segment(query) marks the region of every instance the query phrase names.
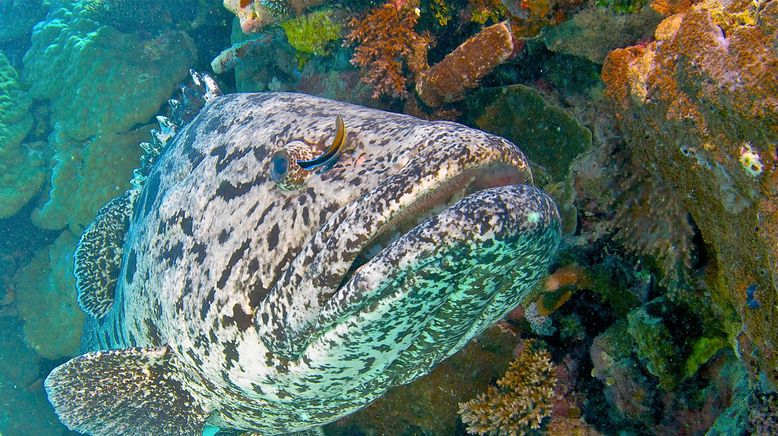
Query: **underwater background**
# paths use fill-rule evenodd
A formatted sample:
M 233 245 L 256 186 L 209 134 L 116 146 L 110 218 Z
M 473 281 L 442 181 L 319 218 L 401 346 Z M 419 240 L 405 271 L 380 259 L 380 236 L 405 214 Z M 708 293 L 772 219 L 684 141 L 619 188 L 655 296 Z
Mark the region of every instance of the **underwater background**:
M 127 189 L 157 116 L 168 113 L 167 101 L 188 80 L 190 68 L 211 74 L 226 92 L 297 91 L 433 120 L 451 120 L 508 138 L 531 160 L 535 184 L 554 198 L 562 215 L 564 239 L 556 260 L 531 297 L 425 378 L 393 390 L 362 411 L 324 427 L 327 435 L 578 434 L 778 434 L 778 171 L 778 0 L 391 0 L 387 1 L 87 0 L 80 1 L 0 0 L 0 435 L 75 435 L 58 422 L 41 383 L 53 368 L 78 354 L 84 316 L 74 298 L 73 253 L 79 237 L 101 206 Z

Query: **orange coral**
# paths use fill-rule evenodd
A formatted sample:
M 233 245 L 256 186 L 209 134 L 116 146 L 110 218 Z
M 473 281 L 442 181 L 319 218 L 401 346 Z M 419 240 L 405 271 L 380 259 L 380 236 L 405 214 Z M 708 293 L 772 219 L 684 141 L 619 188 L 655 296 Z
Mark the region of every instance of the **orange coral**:
M 374 9 L 361 19 L 352 19 L 349 24 L 351 31 L 345 38 L 347 44 L 357 45 L 351 63 L 361 68 L 364 73 L 362 80 L 373 87 L 373 98 L 378 98 L 383 95 L 405 98 L 407 94 L 408 77 L 404 72 L 404 65 L 409 70 L 412 80 L 427 68 L 427 49 L 431 41 L 430 36 L 418 34 L 414 29 L 419 17 L 418 0 L 392 0 L 382 6 Z
M 523 349 L 518 358 L 511 362 L 504 376 L 497 381 L 497 387 L 490 386 L 487 391 L 474 399 L 459 405 L 459 412 L 468 432 L 480 434 L 522 434 L 532 429 L 538 429 L 543 419 L 552 413 L 554 398 L 554 389 L 557 383 L 555 368 L 551 361 L 550 353 L 536 344 L 534 340 L 526 340 L 523 345 Z
M 774 43 L 778 19 L 778 0 L 759 2 L 740 0 L 729 2 L 702 0 L 681 14 L 668 17 L 657 28 L 655 42 L 612 52 L 603 65 L 603 78 L 635 162 L 664 185 L 663 194 L 645 196 L 654 208 L 663 195 L 689 212 L 705 246 L 704 272 L 695 276 L 703 278 L 726 329 L 731 336 L 744 326 L 756 349 L 760 368 L 773 383 L 778 382 L 778 354 L 774 351 L 778 336 L 774 321 L 778 315 L 778 196 L 776 182 L 778 127 L 778 50 Z M 762 306 L 755 308 L 746 305 L 746 290 L 753 288 Z M 758 168 L 746 164 L 757 160 Z

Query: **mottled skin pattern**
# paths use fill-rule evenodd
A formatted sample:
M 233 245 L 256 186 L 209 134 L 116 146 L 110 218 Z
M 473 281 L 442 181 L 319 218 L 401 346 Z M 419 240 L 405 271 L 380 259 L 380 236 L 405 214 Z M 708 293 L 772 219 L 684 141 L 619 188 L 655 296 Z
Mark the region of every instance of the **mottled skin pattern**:
M 356 256 L 403 211 L 419 208 L 444 187 L 468 181 L 477 170 L 487 174 L 495 166 L 513 167 L 513 180 L 529 180 L 528 164 L 516 146 L 503 139 L 453 123 L 435 123 L 299 94 L 234 94 L 219 98 L 178 134 L 152 170 L 137 201 L 126 240 L 113 310 L 96 323 L 95 340 L 101 349 L 168 346 L 182 384 L 210 415 L 209 424 L 273 434 L 301 430 L 326 423 L 364 407 L 392 386 L 418 378 L 516 305 L 543 273 L 559 242 L 558 216 L 553 202 L 534 187 L 515 185 L 479 191 L 414 227 L 341 283 Z M 271 155 L 289 143 L 299 140 L 321 151 L 332 141 L 335 116 L 342 115 L 347 131 L 345 151 L 337 165 L 323 174 L 310 174 L 297 190 L 283 191 L 268 177 Z

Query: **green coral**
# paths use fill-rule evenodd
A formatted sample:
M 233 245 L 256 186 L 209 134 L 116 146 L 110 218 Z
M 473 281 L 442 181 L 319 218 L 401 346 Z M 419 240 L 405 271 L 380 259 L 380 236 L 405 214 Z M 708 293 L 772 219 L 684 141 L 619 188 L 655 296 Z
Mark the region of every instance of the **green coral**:
M 37 193 L 44 180 L 44 172 L 42 166 L 42 162 L 35 149 L 21 144 L 33 126 L 33 118 L 29 111 L 32 103 L 29 96 L 20 85 L 18 75 L 4 54 L 0 51 L 0 218 L 5 218 L 13 215 Z
M 650 315 L 644 306 L 635 310 L 628 315 L 628 332 L 635 339 L 638 356 L 646 362 L 646 367 L 650 373 L 658 378 L 660 387 L 666 391 L 674 389 L 680 381 L 678 376 L 680 371 L 679 364 L 680 360 L 672 336 L 663 322 L 662 318 Z
M 51 100 L 51 120 L 61 133 L 75 140 L 84 140 L 98 133 L 116 133 L 126 131 L 138 124 L 147 122 L 170 96 L 178 82 L 187 76 L 189 67 L 196 61 L 196 49 L 194 43 L 186 33 L 179 31 L 168 32 L 153 38 L 142 38 L 136 34 L 124 34 L 112 27 L 97 24 L 81 6 L 77 5 L 72 9 L 61 8 L 50 13 L 47 20 L 36 25 L 32 37 L 32 46 L 24 57 L 23 80 L 29 84 L 32 98 Z
M 600 7 L 608 8 L 618 13 L 634 13 L 640 10 L 645 5 L 647 0 L 595 0 L 595 4 Z
M 727 345 L 725 338 L 721 337 L 700 337 L 694 344 L 691 353 L 686 360 L 684 368 L 684 375 L 687 377 L 691 377 L 720 350 Z
M 342 30 L 342 24 L 333 17 L 332 11 L 327 9 L 317 11 L 295 18 L 284 21 L 281 25 L 285 32 L 289 42 L 299 53 L 312 54 L 318 56 L 329 54 L 328 46 L 331 42 L 341 38 Z
M 590 130 L 583 126 L 572 116 L 559 107 L 547 101 L 538 91 L 523 85 L 511 85 L 505 87 L 481 89 L 474 93 L 467 102 L 468 111 L 467 122 L 485 131 L 502 136 L 521 146 L 522 150 L 531 161 L 542 166 L 554 181 L 561 181 L 566 179 L 571 164 L 576 157 L 592 147 L 592 135 Z

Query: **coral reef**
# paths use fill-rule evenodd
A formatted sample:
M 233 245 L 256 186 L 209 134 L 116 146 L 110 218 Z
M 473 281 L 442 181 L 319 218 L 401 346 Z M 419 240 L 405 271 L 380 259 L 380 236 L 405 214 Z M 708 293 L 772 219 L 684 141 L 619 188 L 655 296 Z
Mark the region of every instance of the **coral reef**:
M 117 133 L 126 131 L 141 122 L 146 122 L 155 114 L 170 95 L 178 81 L 184 78 L 195 59 L 196 49 L 192 40 L 186 33 L 179 31 L 168 32 L 151 39 L 143 39 L 135 34 L 129 35 L 121 33 L 112 27 L 99 25 L 77 4 L 72 10 L 61 8 L 50 13 L 47 20 L 36 25 L 32 38 L 32 46 L 24 58 L 23 80 L 30 85 L 30 93 L 33 98 L 51 101 L 52 122 L 62 134 L 74 140 L 83 140 L 99 133 Z
M 468 6 L 470 10 L 471 21 L 484 25 L 489 22 L 496 22 L 506 15 L 507 11 L 502 1 L 498 0 L 468 0 Z
M 30 109 L 32 101 L 19 82 L 17 74 L 4 54 L 0 51 L 0 218 L 5 218 L 13 215 L 17 212 L 39 191 L 45 176 L 41 160 L 33 144 L 21 144 L 33 126 L 33 119 Z
M 320 56 L 325 55 L 329 53 L 328 46 L 331 42 L 341 38 L 342 25 L 335 18 L 332 10 L 320 10 L 305 15 L 282 22 L 281 27 L 283 28 L 290 43 L 298 52 Z
M 9 0 L 0 2 L 0 43 L 4 43 L 20 39 L 29 35 L 34 24 L 44 17 L 46 12 L 46 6 L 43 0 Z
M 269 24 L 277 22 L 294 14 L 300 14 L 307 8 L 321 4 L 324 0 L 224 0 L 224 7 L 235 14 L 239 18 L 241 30 L 245 33 L 254 33 L 259 31 Z
M 603 8 L 607 8 L 615 12 L 623 14 L 635 13 L 642 9 L 648 0 L 595 0 L 595 4 L 599 7 Z
M 619 186 L 619 199 L 612 225 L 616 228 L 615 238 L 623 242 L 627 250 L 635 254 L 647 254 L 657 259 L 660 264 L 662 275 L 662 283 L 673 288 L 688 286 L 690 280 L 689 276 L 693 265 L 695 247 L 692 241 L 694 231 L 689 215 L 664 181 L 656 175 L 648 173 L 639 163 L 633 162 L 630 166 L 630 174 Z
M 701 1 L 682 14 L 668 17 L 656 29 L 656 41 L 612 52 L 605 60 L 602 76 L 621 128 L 637 162 L 653 163 L 645 166 L 650 173 L 672 188 L 665 191 L 691 215 L 705 243 L 706 261 L 702 277 L 731 338 L 743 327 L 757 350 L 757 361 L 767 380 L 778 382 L 778 355 L 775 351 L 778 335 L 774 322 L 778 314 L 778 198 L 778 174 L 775 170 L 778 135 L 778 58 L 774 42 L 778 2 L 731 2 Z M 759 309 L 747 306 L 747 291 L 752 285 Z M 761 173 L 750 165 L 757 157 L 762 166 Z M 740 322 L 731 323 L 732 313 L 737 313 Z M 743 153 L 751 153 L 750 159 L 742 159 Z
M 75 280 L 73 276 L 73 254 L 78 238 L 69 231 L 64 231 L 50 247 L 39 252 L 28 266 L 18 273 L 16 278 L 17 300 L 17 310 L 24 323 L 23 328 L 26 341 L 37 354 L 48 359 L 56 359 L 73 356 L 78 352 L 84 315 L 78 306 L 73 294 L 75 287 Z
M 64 430 L 47 400 L 43 389 L 40 358 L 26 345 L 18 320 L 14 317 L 0 315 L 0 372 L 0 433 L 11 435 L 51 435 L 62 434 Z
M 460 404 L 460 413 L 462 420 L 467 426 L 467 432 L 481 434 L 521 434 L 533 429 L 538 429 L 543 419 L 551 414 L 554 395 L 554 388 L 557 382 L 554 367 L 549 353 L 532 340 L 526 340 L 521 353 L 510 365 L 504 376 L 497 381 L 497 387 L 490 386 L 487 392 L 467 402 Z
M 595 63 L 602 64 L 607 54 L 614 49 L 629 46 L 639 41 L 651 38 L 657 25 L 661 20 L 661 16 L 650 7 L 645 7 L 634 13 L 628 14 L 620 14 L 604 8 L 590 6 L 580 11 L 570 19 L 558 25 L 544 28 L 541 34 L 542 39 L 549 49 L 555 52 L 565 53 L 583 57 Z
M 465 104 L 474 109 L 470 111 L 472 118 L 467 121 L 485 131 L 505 137 L 521 146 L 522 150 L 534 164 L 538 165 L 553 181 L 561 181 L 566 178 L 571 164 L 576 157 L 590 148 L 592 144 L 591 132 L 561 108 L 547 101 L 538 91 L 523 85 L 513 85 L 499 88 L 486 88 L 476 91 Z
M 523 48 L 524 44 L 523 40 L 514 40 L 508 22 L 502 22 L 485 28 L 464 42 L 441 61 L 423 72 L 416 84 L 416 92 L 420 99 L 429 106 L 434 107 L 460 100 L 464 97 L 467 91 L 476 88 L 483 77 L 493 71 L 495 67 L 501 64 L 515 53 Z
M 169 0 L 161 2 L 154 0 L 85 0 L 80 3 L 87 16 L 102 24 L 108 25 L 126 33 L 133 33 L 141 29 L 152 34 L 157 34 L 180 27 L 195 27 L 204 20 L 203 13 L 207 11 L 204 0 L 191 1 L 187 0 Z
M 33 211 L 31 219 L 39 228 L 52 230 L 68 228 L 75 234 L 80 235 L 83 230 L 92 220 L 100 207 L 129 188 L 129 183 L 133 169 L 137 167 L 142 151 L 138 144 L 149 139 L 150 127 L 146 126 L 122 134 L 102 134 L 88 141 L 65 141 L 55 134 L 50 138 L 50 142 L 57 150 L 53 158 L 53 167 L 50 184 L 52 188 L 44 198 L 39 208 Z
M 383 95 L 404 98 L 408 96 L 408 81 L 413 82 L 417 76 L 427 69 L 427 48 L 431 41 L 429 36 L 419 34 L 414 30 L 419 18 L 418 0 L 393 0 L 372 10 L 362 19 L 352 19 L 348 25 L 350 31 L 345 39 L 347 44 L 356 45 L 351 62 L 362 69 L 364 74 L 363 80 L 374 88 L 373 98 L 378 98 Z
M 752 434 L 761 435 L 769 435 L 778 433 L 778 394 L 774 393 L 768 394 L 758 394 L 754 400 L 749 416 L 749 423 L 751 427 Z
M 50 119 L 54 132 L 49 138 L 49 147 L 53 155 L 49 192 L 42 205 L 33 215 L 33 221 L 43 229 L 60 229 L 67 226 L 78 235 L 100 206 L 127 187 L 131 169 L 136 165 L 140 150 L 134 147 L 146 133 L 140 130 L 126 135 L 122 133 L 149 121 L 167 99 L 177 82 L 185 76 L 196 55 L 196 49 L 190 37 L 182 31 L 170 31 L 149 39 L 136 33 L 128 35 L 94 21 L 81 4 L 75 4 L 72 9 L 60 8 L 52 11 L 46 20 L 36 25 L 32 38 L 32 46 L 25 56 L 23 80 L 30 84 L 30 94 L 34 99 L 49 100 L 51 108 Z

